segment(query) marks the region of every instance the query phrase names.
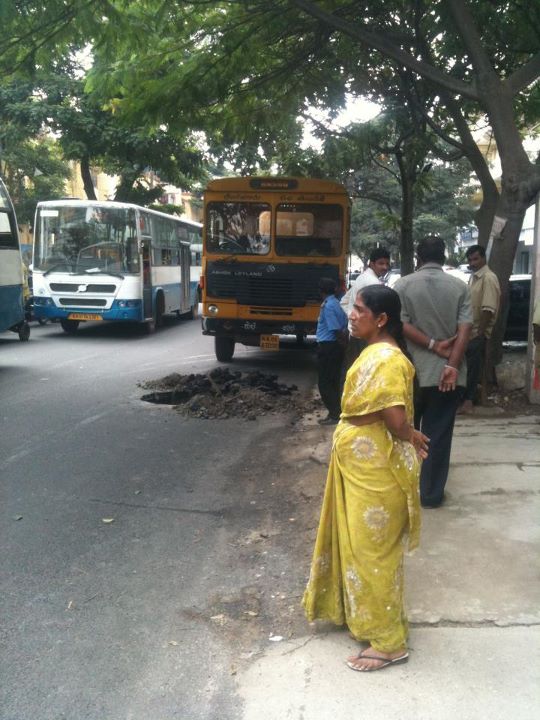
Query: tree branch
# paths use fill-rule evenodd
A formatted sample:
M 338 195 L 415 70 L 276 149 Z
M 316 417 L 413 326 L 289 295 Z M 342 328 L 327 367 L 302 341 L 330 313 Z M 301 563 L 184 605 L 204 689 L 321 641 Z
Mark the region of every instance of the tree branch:
M 328 25 L 357 40 L 364 44 L 374 48 L 386 56 L 394 60 L 429 80 L 438 86 L 444 88 L 456 94 L 475 100 L 479 100 L 479 95 L 473 86 L 444 73 L 434 66 L 417 59 L 392 43 L 385 37 L 377 33 L 352 24 L 348 21 L 339 17 L 335 14 L 327 12 L 311 0 L 288 0 L 309 15 L 315 17 Z
M 376 155 L 371 154 L 371 160 L 372 162 L 383 170 L 387 172 L 399 182 L 399 177 L 397 173 L 396 173 L 390 168 L 379 161 L 375 156 Z
M 516 70 L 504 83 L 510 91 L 513 96 L 515 95 L 538 79 L 540 75 L 540 53 L 536 53 L 527 63 Z
M 449 9 L 454 21 L 459 34 L 464 44 L 471 61 L 473 65 L 481 76 L 490 75 L 499 79 L 487 54 L 484 49 L 481 37 L 477 29 L 473 16 L 468 7 L 462 0 L 444 0 Z
M 389 203 L 388 198 L 381 196 L 376 193 L 372 194 L 368 192 L 363 192 L 360 190 L 355 190 L 355 197 L 363 199 L 368 200 L 381 205 L 385 207 L 390 214 L 397 214 L 397 209 L 395 208 Z

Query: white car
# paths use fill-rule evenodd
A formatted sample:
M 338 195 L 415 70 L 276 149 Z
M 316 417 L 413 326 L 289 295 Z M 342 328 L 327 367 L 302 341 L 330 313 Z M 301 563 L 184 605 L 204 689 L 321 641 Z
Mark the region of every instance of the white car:
M 444 271 L 453 276 L 461 280 L 468 285 L 470 273 L 468 274 L 460 269 L 447 265 L 443 266 Z
M 469 278 L 469 274 L 466 273 L 457 268 L 450 266 L 446 265 L 442 267 L 444 271 L 453 276 L 458 278 L 466 284 L 468 284 Z M 402 276 L 399 269 L 390 270 L 385 279 L 386 286 L 393 288 L 398 279 Z

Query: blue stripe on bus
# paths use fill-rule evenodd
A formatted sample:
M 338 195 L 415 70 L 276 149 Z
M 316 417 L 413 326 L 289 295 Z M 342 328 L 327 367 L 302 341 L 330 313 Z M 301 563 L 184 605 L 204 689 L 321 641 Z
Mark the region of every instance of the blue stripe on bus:
M 105 321 L 134 321 L 139 322 L 143 320 L 142 302 L 140 299 L 130 300 L 115 300 L 110 309 L 102 310 L 94 308 L 80 307 L 59 308 L 52 304 L 40 305 L 38 300 L 45 300 L 35 298 L 34 303 L 34 316 L 38 319 L 67 319 L 71 313 L 81 313 L 95 315 L 100 315 Z M 120 303 L 129 303 L 131 307 L 122 306 Z
M 24 320 L 23 290 L 21 285 L 0 286 L 0 333 L 11 328 L 11 327 L 20 323 Z

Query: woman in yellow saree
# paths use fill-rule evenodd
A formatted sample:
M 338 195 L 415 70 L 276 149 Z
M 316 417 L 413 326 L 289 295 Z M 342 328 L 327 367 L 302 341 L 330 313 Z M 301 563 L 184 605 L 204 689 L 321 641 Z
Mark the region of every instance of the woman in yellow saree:
M 369 647 L 357 656 L 348 658 L 347 663 L 353 670 L 372 671 L 407 661 L 407 622 L 403 605 L 403 556 L 405 544 L 412 550 L 418 545 L 420 525 L 418 485 L 420 458 L 427 457 L 428 438 L 413 428 L 413 386 L 414 368 L 406 356 L 400 317 L 401 303 L 396 292 L 384 286 L 369 286 L 360 291 L 350 315 L 352 335 L 366 340 L 368 345 L 348 371 L 344 388 L 340 421 L 334 433 L 332 453 L 309 581 L 302 601 L 308 620 L 325 619 L 340 625 L 346 624 L 356 640 L 369 642 Z

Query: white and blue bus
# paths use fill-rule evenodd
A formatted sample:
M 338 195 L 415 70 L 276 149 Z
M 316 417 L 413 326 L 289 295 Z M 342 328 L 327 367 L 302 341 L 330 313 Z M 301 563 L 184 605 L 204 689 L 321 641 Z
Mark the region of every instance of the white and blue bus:
M 191 280 L 192 290 L 194 289 L 197 294 L 198 300 L 200 303 L 202 300 L 201 280 L 202 272 L 202 236 L 197 240 L 199 241 L 191 243 Z M 201 225 L 201 233 L 202 231 L 202 223 Z
M 10 330 L 18 333 L 20 340 L 25 341 L 29 339 L 30 333 L 29 326 L 25 319 L 23 266 L 21 255 L 18 228 L 14 208 L 6 188 L 2 180 L 0 178 L 0 332 Z
M 59 320 L 65 332 L 74 333 L 82 321 L 124 321 L 144 323 L 149 330 L 161 325 L 164 315 L 174 313 L 180 316 L 193 317 L 197 314 L 198 298 L 191 284 L 191 222 L 180 218 L 126 203 L 75 200 L 75 199 L 40 202 L 37 207 L 34 229 L 33 278 L 34 313 L 37 319 Z

